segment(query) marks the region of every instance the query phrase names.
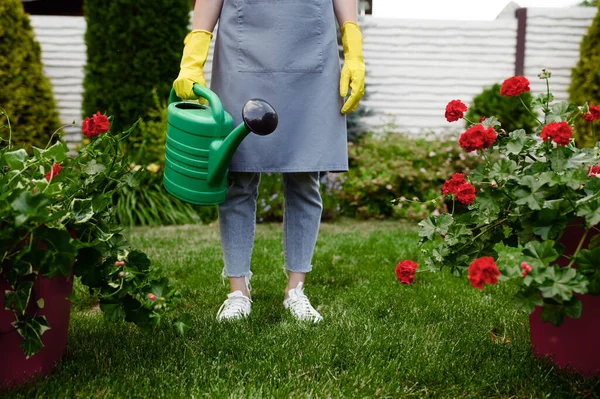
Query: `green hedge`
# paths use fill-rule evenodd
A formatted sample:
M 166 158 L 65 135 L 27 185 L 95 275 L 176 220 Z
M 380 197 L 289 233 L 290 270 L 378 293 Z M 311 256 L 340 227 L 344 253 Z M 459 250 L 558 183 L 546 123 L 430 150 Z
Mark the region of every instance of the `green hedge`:
M 99 111 L 114 116 L 113 127 L 116 131 L 125 130 L 139 118 L 150 121 L 156 109 L 156 99 L 152 93 L 156 92 L 159 99 L 167 99 L 173 81 L 177 76 L 183 48 L 183 40 L 188 30 L 190 5 L 188 0 L 84 0 L 84 7 L 87 29 L 85 35 L 85 41 L 87 48 L 87 63 L 85 68 L 83 106 L 85 117 Z M 139 136 L 134 133 L 130 136 L 130 148 L 138 145 Z
M 594 105 L 600 105 L 600 5 L 597 5 L 598 10 L 594 19 L 586 34 L 583 38 L 580 45 L 580 58 L 575 68 L 572 69 L 571 78 L 571 83 L 569 89 L 570 101 L 577 105 L 582 105 L 587 102 Z M 592 146 L 600 139 L 599 134 L 597 131 L 595 139 L 592 134 L 591 125 L 580 118 L 577 118 L 575 128 L 575 140 L 577 145 L 581 147 Z M 595 130 L 599 130 L 597 126 Z
M 1 0 L 0 5 L 0 107 L 4 108 L 10 120 L 12 131 L 12 140 L 19 145 L 24 145 L 28 150 L 31 146 L 45 147 L 54 132 L 61 127 L 49 80 L 43 75 L 41 59 L 41 51 L 39 43 L 35 40 L 33 30 L 27 15 L 20 0 Z M 3 134 L 3 140 L 9 138 Z

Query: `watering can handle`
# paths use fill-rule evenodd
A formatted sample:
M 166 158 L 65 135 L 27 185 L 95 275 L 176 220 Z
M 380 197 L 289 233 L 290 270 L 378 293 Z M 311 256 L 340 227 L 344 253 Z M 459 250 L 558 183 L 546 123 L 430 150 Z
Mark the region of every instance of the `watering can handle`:
M 214 119 L 218 125 L 222 126 L 224 119 L 224 110 L 221 102 L 218 96 L 214 92 L 202 85 L 195 83 L 193 86 L 193 92 L 198 96 L 207 100 L 210 106 L 211 111 Z M 169 98 L 169 103 L 176 102 L 181 100 L 175 93 L 174 89 L 172 89 Z

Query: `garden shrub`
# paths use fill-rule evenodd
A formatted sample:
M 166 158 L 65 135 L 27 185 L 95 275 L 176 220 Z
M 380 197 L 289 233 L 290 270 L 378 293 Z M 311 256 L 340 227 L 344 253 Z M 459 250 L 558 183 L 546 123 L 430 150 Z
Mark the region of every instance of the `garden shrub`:
M 12 127 L 12 139 L 16 144 L 25 146 L 28 150 L 33 146 L 44 148 L 52 135 L 60 126 L 59 118 L 52 92 L 52 88 L 48 79 L 43 74 L 41 58 L 41 50 L 39 44 L 34 37 L 34 33 L 27 15 L 20 0 L 1 0 L 0 5 L 0 105 L 9 116 Z
M 580 45 L 580 57 L 576 67 L 572 69 L 571 76 L 571 81 L 569 89 L 570 103 L 581 104 L 586 103 L 596 105 L 600 105 L 600 5 L 595 5 L 598 9 L 595 17 L 586 34 L 583 38 Z M 575 119 L 574 135 L 577 146 L 582 147 L 592 147 L 600 137 L 593 137 L 591 125 L 580 118 Z
M 519 129 L 524 129 L 528 132 L 532 132 L 537 125 L 536 118 L 526 111 L 518 97 L 508 97 L 500 95 L 501 84 L 494 84 L 493 86 L 484 89 L 481 93 L 474 97 L 472 102 L 464 118 L 476 124 L 482 117 L 496 116 L 502 125 L 503 129 L 509 132 Z M 528 92 L 521 94 L 521 98 L 525 104 L 530 104 L 532 100 L 532 95 Z
M 87 48 L 87 63 L 85 68 L 83 106 L 85 116 L 91 115 L 98 111 L 113 116 L 113 130 L 118 131 L 126 129 L 139 118 L 145 121 L 150 121 L 157 106 L 153 91 L 161 100 L 168 97 L 173 81 L 177 76 L 183 47 L 183 40 L 188 30 L 190 5 L 188 0 L 85 0 L 84 7 L 87 26 L 85 41 Z M 130 142 L 138 137 L 135 133 L 130 136 Z
M 371 133 L 365 135 L 354 145 L 349 146 L 350 171 L 339 176 L 342 180 L 342 188 L 338 193 L 342 214 L 360 219 L 378 218 L 398 218 L 419 219 L 436 211 L 441 212 L 445 210 L 445 205 L 441 200 L 441 188 L 445 180 L 451 177 L 454 173 L 468 171 L 479 165 L 480 159 L 473 155 L 465 154 L 458 144 L 455 136 L 436 136 L 412 138 L 399 133 L 389 132 L 379 135 Z

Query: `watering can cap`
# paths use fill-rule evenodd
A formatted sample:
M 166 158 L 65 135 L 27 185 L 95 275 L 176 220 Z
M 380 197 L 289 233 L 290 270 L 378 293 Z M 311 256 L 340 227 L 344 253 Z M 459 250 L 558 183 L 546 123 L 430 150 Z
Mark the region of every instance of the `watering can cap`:
M 252 99 L 247 101 L 242 110 L 242 118 L 247 129 L 258 135 L 269 135 L 275 130 L 278 124 L 278 116 L 275 110 L 267 101 L 260 99 Z

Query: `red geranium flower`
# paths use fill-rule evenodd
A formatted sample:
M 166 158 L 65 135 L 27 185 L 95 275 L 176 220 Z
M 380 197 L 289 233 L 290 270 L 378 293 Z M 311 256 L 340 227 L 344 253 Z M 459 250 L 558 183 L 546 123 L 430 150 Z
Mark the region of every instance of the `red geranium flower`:
M 148 295 L 147 293 L 148 300 L 149 298 L 152 302 L 153 301 L 157 298 L 156 297 L 154 294 L 150 293 Z
M 476 196 L 476 191 L 475 187 L 470 184 L 465 182 L 459 186 L 456 195 L 457 200 L 462 203 L 467 205 L 473 203 Z
M 487 118 L 486 116 L 482 116 L 479 120 L 479 124 L 480 123 L 484 122 Z
M 458 120 L 464 117 L 464 114 L 467 110 L 467 106 L 460 100 L 451 100 L 447 105 L 445 109 L 445 116 L 448 122 L 453 122 Z
M 473 261 L 468 268 L 468 278 L 472 286 L 478 289 L 483 290 L 485 282 L 494 286 L 498 281 L 497 277 L 501 274 L 500 273 L 492 257 L 482 257 Z
M 480 123 L 466 130 L 459 138 L 459 145 L 468 152 L 488 148 L 495 142 L 497 135 L 493 128 L 491 127 L 484 128 Z
M 515 76 L 505 80 L 502 84 L 500 91 L 501 96 L 518 96 L 525 92 L 529 92 L 530 90 L 529 84 L 530 84 L 529 80 L 523 76 Z
M 464 174 L 460 173 L 455 173 L 452 177 L 452 178 L 446 181 L 443 186 L 443 194 L 445 195 L 452 194 L 456 194 L 460 185 L 466 183 L 465 176 Z
M 50 171 L 47 172 L 45 176 L 46 180 L 50 181 L 50 180 L 58 175 L 61 169 L 65 168 L 64 167 L 58 164 L 54 163 L 53 164 L 50 170 Z
M 417 263 L 409 260 L 402 260 L 396 265 L 395 272 L 397 279 L 403 284 L 410 284 L 414 281 L 414 277 L 416 270 L 418 267 Z
M 589 108 L 589 112 L 595 120 L 600 120 L 600 106 L 592 105 L 590 105 Z
M 591 123 L 595 120 L 594 116 L 590 113 L 586 113 L 582 115 L 585 121 Z
M 597 165 L 593 166 L 587 166 L 588 170 L 588 174 L 586 174 L 590 177 L 600 177 L 600 165 Z
M 106 133 L 109 129 L 110 124 L 107 117 L 98 112 L 91 117 L 85 118 L 82 124 L 82 133 L 87 137 L 94 137 Z
M 571 128 L 567 122 L 562 121 L 560 122 L 552 122 L 544 126 L 541 133 L 541 138 L 545 141 L 552 139 L 556 144 L 564 146 L 568 144 L 573 133 Z

